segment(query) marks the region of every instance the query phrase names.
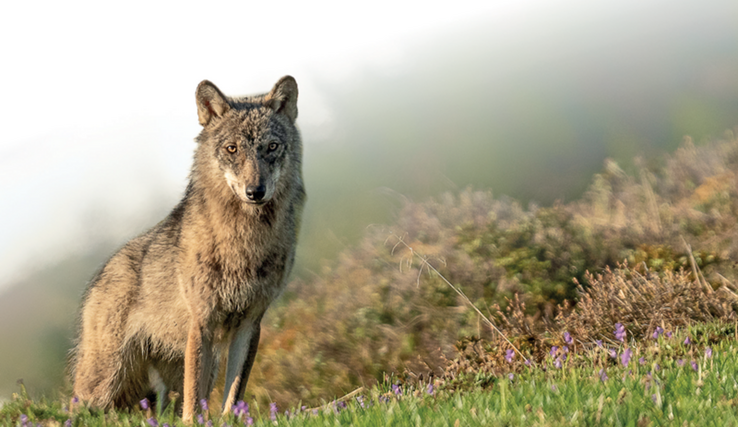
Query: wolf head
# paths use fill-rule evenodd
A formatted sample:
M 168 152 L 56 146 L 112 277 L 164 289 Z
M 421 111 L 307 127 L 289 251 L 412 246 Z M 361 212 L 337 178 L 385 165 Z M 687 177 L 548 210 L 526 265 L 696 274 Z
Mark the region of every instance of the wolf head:
M 198 117 L 203 129 L 197 139 L 199 146 L 196 154 L 195 171 L 207 176 L 200 178 L 218 181 L 228 187 L 233 195 L 248 205 L 255 206 L 266 204 L 276 196 L 286 191 L 294 177 L 284 177 L 289 174 L 300 174 L 301 153 L 302 149 L 299 134 L 296 127 L 298 89 L 295 79 L 286 75 L 278 81 L 270 92 L 264 95 L 237 98 L 227 97 L 212 83 L 206 80 L 199 84 L 196 93 Z

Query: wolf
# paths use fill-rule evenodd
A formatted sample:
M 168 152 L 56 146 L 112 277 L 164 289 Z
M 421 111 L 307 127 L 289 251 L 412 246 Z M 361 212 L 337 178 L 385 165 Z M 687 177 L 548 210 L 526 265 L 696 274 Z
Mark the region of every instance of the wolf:
M 294 77 L 285 76 L 266 94 L 242 97 L 226 97 L 211 81 L 201 81 L 196 90 L 197 114 L 201 128 L 184 197 L 164 220 L 145 233 L 129 241 L 109 259 L 91 281 L 82 298 L 78 335 L 70 363 L 74 396 L 89 405 L 104 408 L 133 406 L 144 397 L 168 390 L 182 394 L 182 420 L 191 423 L 197 402 L 211 394 L 221 358 L 226 359 L 223 410 L 225 414 L 243 394 L 259 344 L 261 319 L 271 302 L 280 294 L 293 266 L 300 221 L 306 195 L 302 175 L 302 141 L 296 125 L 298 88 Z

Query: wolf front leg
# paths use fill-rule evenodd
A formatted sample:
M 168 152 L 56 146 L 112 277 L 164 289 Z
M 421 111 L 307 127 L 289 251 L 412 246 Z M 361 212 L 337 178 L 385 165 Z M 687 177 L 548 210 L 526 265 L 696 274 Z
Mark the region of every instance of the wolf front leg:
M 260 337 L 260 328 L 261 316 L 255 320 L 245 319 L 239 326 L 229 346 L 224 393 L 223 407 L 222 409 L 224 415 L 228 414 L 232 407 L 243 394 L 255 359 Z
M 207 397 L 211 375 L 213 367 L 213 354 L 211 338 L 205 334 L 204 328 L 194 322 L 190 326 L 186 345 L 184 365 L 183 413 L 182 417 L 184 422 L 188 424 L 192 423 L 197 401 Z

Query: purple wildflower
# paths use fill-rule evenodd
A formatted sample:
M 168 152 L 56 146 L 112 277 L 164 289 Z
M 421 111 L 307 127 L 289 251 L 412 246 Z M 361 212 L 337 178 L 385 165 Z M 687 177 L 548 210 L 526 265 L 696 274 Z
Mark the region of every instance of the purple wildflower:
M 71 418 L 69 419 L 67 419 L 64 424 L 65 427 L 72 427 L 72 422 Z
M 697 371 L 698 370 L 698 366 L 697 362 L 693 360 L 693 361 L 690 362 L 692 367 L 694 371 Z
M 508 379 L 511 381 L 515 380 L 514 379 L 514 375 L 513 373 L 509 373 L 508 375 Z
M 525 359 L 525 360 L 524 364 L 529 367 L 531 366 L 531 361 L 529 359 Z
M 561 369 L 562 367 L 562 362 L 560 358 L 558 358 L 554 361 L 554 365 L 557 369 Z
M 557 386 L 554 384 L 551 385 L 551 390 L 553 391 L 557 391 Z
M 506 352 L 505 359 L 508 363 L 512 363 L 513 359 L 514 359 L 515 353 L 512 349 L 508 349 Z
M 206 412 L 209 410 L 208 403 L 206 399 L 201 399 L 200 402 L 199 401 L 202 411 Z
M 568 353 L 569 351 L 569 347 L 566 345 L 562 347 L 562 349 L 564 353 Z
M 661 370 L 660 369 L 660 365 L 659 364 L 655 364 L 654 366 L 654 370 L 657 371 Z
M 603 347 L 603 341 L 601 340 L 596 340 L 596 345 L 599 347 Z
M 169 427 L 171 426 L 167 423 L 165 423 L 161 426 L 164 427 Z
M 566 344 L 571 345 L 573 342 L 573 340 L 569 332 L 568 331 L 564 333 L 564 340 Z
M 692 343 L 692 342 L 690 338 L 691 337 L 687 337 L 684 342 L 684 345 L 691 345 Z
M 212 420 L 208 420 L 206 423 L 206 427 L 213 427 L 213 422 Z
M 290 417 L 290 411 L 288 410 L 286 410 L 284 414 L 286 419 L 289 419 Z M 344 404 L 345 406 L 345 403 Z
M 303 412 L 307 409 L 307 406 L 303 405 L 302 407 L 301 405 L 300 411 Z M 363 396 L 360 395 L 359 398 L 361 398 L 360 401 L 363 402 Z
M 79 398 L 76 396 L 74 396 L 71 401 L 73 403 L 71 404 L 75 404 L 79 403 Z
M 609 350 L 609 356 L 614 359 L 617 358 L 617 351 L 615 349 L 611 348 Z
M 680 367 L 682 367 L 684 364 L 685 363 L 683 359 L 678 359 L 677 361 L 677 365 Z
M 673 333 L 670 331 L 666 332 L 665 333 L 666 337 L 668 338 L 672 338 Z
M 625 326 L 620 323 L 616 323 L 616 329 L 614 333 L 616 339 L 624 343 L 627 333 L 625 329 Z
M 148 399 L 144 398 L 139 402 L 142 409 L 144 410 L 148 410 L 150 406 L 149 403 Z
M 713 352 L 710 346 L 705 349 L 705 354 L 706 358 L 712 358 Z
M 555 357 L 558 351 L 559 347 L 557 346 L 552 346 L 550 351 L 549 354 L 553 357 Z
M 202 414 L 198 414 L 197 416 L 197 420 L 198 424 L 202 425 L 206 423 L 205 422 L 204 418 Z
M 427 393 L 428 394 L 432 396 L 434 393 L 434 388 L 433 384 L 428 384 L 426 391 Z
M 248 415 L 249 411 L 249 405 L 242 400 L 241 400 L 237 402 L 237 404 L 232 406 L 232 410 L 233 414 L 237 417 L 239 417 L 243 415 Z
M 151 417 L 146 420 L 148 424 L 152 427 L 158 427 L 158 422 L 155 418 Z
M 394 394 L 398 396 L 402 395 L 402 391 L 399 385 L 397 384 L 393 384 L 392 386 L 392 390 Z
M 621 357 L 621 361 L 623 365 L 623 366 L 627 367 L 632 355 L 632 350 L 628 348 L 622 353 Z
M 247 426 L 252 426 L 254 423 L 253 417 L 247 416 L 245 422 Z
M 638 360 L 640 365 L 644 365 L 646 362 L 646 361 L 645 357 L 640 357 Z
M 599 374 L 601 382 L 604 382 L 608 380 L 608 377 L 604 369 L 600 369 Z
M 27 425 L 28 421 L 28 416 L 26 414 L 22 414 L 20 417 L 20 420 L 23 426 Z
M 272 421 L 276 421 L 277 417 L 278 408 L 276 402 L 272 402 L 271 404 L 270 402 L 270 418 Z
M 653 333 L 653 339 L 658 339 L 658 338 L 664 331 L 664 329 L 659 326 L 657 326 Z

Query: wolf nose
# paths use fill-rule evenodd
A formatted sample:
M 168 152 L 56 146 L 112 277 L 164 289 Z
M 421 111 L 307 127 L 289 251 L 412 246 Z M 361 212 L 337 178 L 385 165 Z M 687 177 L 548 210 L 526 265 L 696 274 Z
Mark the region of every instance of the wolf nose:
M 257 202 L 261 201 L 264 197 L 266 193 L 266 189 L 264 185 L 255 186 L 251 185 L 246 188 L 246 195 L 250 201 L 251 200 Z

